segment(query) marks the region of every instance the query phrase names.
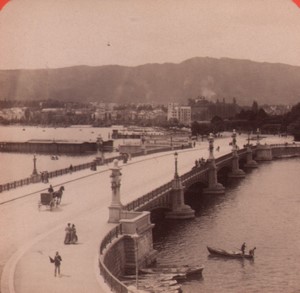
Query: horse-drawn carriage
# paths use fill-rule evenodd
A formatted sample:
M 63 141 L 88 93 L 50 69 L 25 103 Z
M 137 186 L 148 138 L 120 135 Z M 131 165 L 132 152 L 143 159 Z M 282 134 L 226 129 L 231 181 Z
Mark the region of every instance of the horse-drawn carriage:
M 49 207 L 50 211 L 55 207 L 57 206 L 57 202 L 55 196 L 54 198 L 53 193 L 41 193 L 40 196 L 40 200 L 38 204 L 38 208 L 40 209 L 42 205 L 47 206 Z
M 40 209 L 42 205 L 49 207 L 49 208 L 51 212 L 53 208 L 58 206 L 61 202 L 62 195 L 64 190 L 64 186 L 61 186 L 59 190 L 51 192 L 43 193 L 40 194 L 40 200 L 38 203 L 38 208 Z

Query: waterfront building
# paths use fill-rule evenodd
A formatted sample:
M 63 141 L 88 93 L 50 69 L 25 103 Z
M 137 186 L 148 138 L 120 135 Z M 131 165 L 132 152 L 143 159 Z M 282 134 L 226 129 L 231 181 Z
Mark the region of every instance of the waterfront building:
M 186 125 L 190 125 L 191 123 L 191 107 L 189 106 L 181 106 L 177 103 L 170 103 L 168 104 L 168 108 L 167 117 L 168 121 L 171 120 L 175 119 L 179 121 L 178 122 L 183 124 Z
M 223 97 L 223 101 L 220 101 L 218 99 L 214 102 L 210 101 L 204 97 L 199 97 L 195 99 L 189 99 L 189 105 L 191 106 L 192 112 L 191 116 L 193 121 L 211 120 L 213 117 L 218 116 L 224 119 L 228 118 L 233 117 L 239 112 L 240 108 L 238 104 L 237 103 L 235 98 L 233 98 L 232 103 L 227 103 Z

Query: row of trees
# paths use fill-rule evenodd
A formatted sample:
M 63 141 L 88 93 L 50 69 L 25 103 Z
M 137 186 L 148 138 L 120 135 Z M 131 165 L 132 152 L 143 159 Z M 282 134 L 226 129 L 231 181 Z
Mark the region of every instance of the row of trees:
M 291 111 L 284 115 L 268 115 L 263 109 L 258 107 L 257 103 L 254 103 L 250 110 L 242 110 L 234 117 L 230 119 L 225 120 L 217 116 L 213 117 L 210 123 L 202 123 L 195 121 L 191 125 L 192 135 L 206 135 L 211 132 L 216 133 L 224 131 L 232 131 L 232 129 L 236 129 L 238 131 L 251 132 L 255 132 L 259 128 L 261 132 L 266 133 L 275 134 L 284 133 L 288 133 L 295 136 L 295 140 L 300 140 L 300 102 L 292 108 Z

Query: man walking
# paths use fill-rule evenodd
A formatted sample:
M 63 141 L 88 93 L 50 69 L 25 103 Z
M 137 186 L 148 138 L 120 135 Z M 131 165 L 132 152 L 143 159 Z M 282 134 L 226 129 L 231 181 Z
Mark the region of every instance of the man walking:
M 57 251 L 55 256 L 54 259 L 54 263 L 55 267 L 54 276 L 56 277 L 57 272 L 59 277 L 60 275 L 60 265 L 62 260 L 61 256 L 60 256 L 58 251 Z

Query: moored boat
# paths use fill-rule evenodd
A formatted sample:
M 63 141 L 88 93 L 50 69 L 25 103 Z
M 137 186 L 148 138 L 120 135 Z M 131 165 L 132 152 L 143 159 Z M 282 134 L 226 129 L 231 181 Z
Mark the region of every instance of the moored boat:
M 246 254 L 248 253 L 242 254 L 242 252 L 238 250 L 239 251 L 230 251 L 217 248 L 215 248 L 207 246 L 207 248 L 210 254 L 216 256 L 231 258 L 235 258 L 244 259 L 244 258 L 249 259 L 253 259 L 254 257 L 254 255 Z
M 204 266 L 188 266 L 176 267 L 163 266 L 159 267 L 156 267 L 140 269 L 142 273 L 153 274 L 158 274 L 156 273 L 165 274 L 174 274 L 177 276 L 186 278 L 187 277 L 195 275 L 201 275 L 204 268 Z

